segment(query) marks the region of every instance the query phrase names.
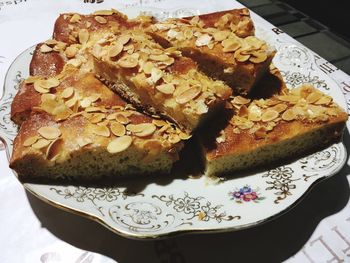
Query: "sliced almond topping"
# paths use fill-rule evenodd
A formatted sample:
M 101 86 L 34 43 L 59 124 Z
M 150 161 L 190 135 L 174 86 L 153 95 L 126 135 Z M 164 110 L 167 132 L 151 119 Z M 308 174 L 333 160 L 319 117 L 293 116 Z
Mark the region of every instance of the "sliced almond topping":
M 83 108 L 86 108 L 90 106 L 91 106 L 92 102 L 90 99 L 91 98 L 85 97 L 87 98 L 83 98 L 80 102 L 80 106 Z
M 278 112 L 279 113 L 280 113 L 286 110 L 288 106 L 285 104 L 282 103 L 278 104 L 270 108 Z
M 181 131 L 179 134 L 180 139 L 183 140 L 187 140 L 191 138 L 193 136 L 191 134 L 187 133 Z
M 311 93 L 306 97 L 306 101 L 309 103 L 315 103 L 317 101 L 323 96 L 322 93 L 315 91 Z
M 44 94 L 49 92 L 49 89 L 43 88 L 42 85 L 41 86 L 37 80 L 34 84 L 34 89 L 38 92 Z
M 96 134 L 97 135 L 105 137 L 109 137 L 110 135 L 110 130 L 107 128 L 109 127 L 97 125 L 93 125 L 91 128 L 92 133 Z
M 164 94 L 170 95 L 168 94 L 173 94 L 175 90 L 175 86 L 173 84 L 169 83 L 164 83 L 166 84 L 163 84 L 156 86 L 156 89 Z
M 130 124 L 126 126 L 126 129 L 131 132 L 135 135 L 139 137 L 145 137 L 151 135 L 155 132 L 156 128 L 156 126 L 152 123 L 142 123 L 140 124 Z
M 249 57 L 249 61 L 250 61 L 254 63 L 260 63 L 266 60 L 267 59 L 267 55 L 266 52 L 262 51 L 252 52 L 250 59 Z
M 154 67 L 153 63 L 149 61 L 147 61 L 143 66 L 143 71 L 147 74 L 151 74 L 152 70 Z
M 57 40 L 53 39 L 48 39 L 50 40 L 46 40 L 45 43 L 46 44 L 49 46 L 53 46 L 57 44 L 58 43 L 59 43 Z
M 169 58 L 169 56 L 165 54 L 155 55 L 156 54 L 152 54 L 148 57 L 152 60 L 156 61 L 160 61 L 164 62 L 162 61 L 167 61 Z
M 248 60 L 250 57 L 250 55 L 244 55 L 239 52 L 236 52 L 240 50 L 238 50 L 237 49 L 234 56 L 236 60 L 240 62 L 244 62 Z
M 112 124 L 111 122 L 110 128 L 111 130 L 114 135 L 119 137 L 125 135 L 126 130 L 124 125 L 121 124 L 117 122 L 113 122 Z
M 24 83 L 28 84 L 32 84 L 36 81 L 40 79 L 40 77 L 36 76 L 29 76 L 28 78 L 24 80 Z
M 151 76 L 150 78 L 152 82 L 152 83 L 156 83 L 157 81 L 163 77 L 163 71 L 157 68 L 152 68 L 151 72 Z
M 193 31 L 189 29 L 186 29 L 183 33 L 185 38 L 187 39 L 191 39 L 193 36 Z
M 201 87 L 199 86 L 194 86 L 190 88 L 179 94 L 176 98 L 176 102 L 180 104 L 184 104 L 192 100 L 198 96 L 201 92 Z
M 332 102 L 332 98 L 328 96 L 322 96 L 319 100 L 314 103 L 317 105 L 327 105 Z
M 229 31 L 218 31 L 214 33 L 213 36 L 215 41 L 220 42 L 226 39 L 226 37 L 227 39 L 230 33 Z
M 79 32 L 79 36 L 78 34 L 79 39 L 79 43 L 83 44 L 87 43 L 87 42 L 89 39 L 89 32 L 85 29 L 81 29 Z
M 93 94 L 88 97 L 92 103 L 95 102 L 101 98 L 101 94 L 96 94 L 98 93 L 94 94 Z
M 79 14 L 75 14 L 71 17 L 70 21 L 71 23 L 75 23 L 80 21 L 81 20 L 81 16 Z
M 50 78 L 46 80 L 45 84 L 46 88 L 50 89 L 51 88 L 57 87 L 60 83 L 59 79 L 57 78 L 53 78 L 55 77 L 51 78 Z
M 93 142 L 90 138 L 82 137 L 78 137 L 77 140 L 78 145 L 81 147 L 83 147 L 87 145 L 92 143 Z
M 78 68 L 81 66 L 82 62 L 80 59 L 74 58 L 75 59 L 71 59 L 67 61 L 67 64 L 71 65 Z
M 148 140 L 142 145 L 145 150 L 147 150 L 150 155 L 156 155 L 160 153 L 162 149 L 162 143 L 158 140 Z
M 131 39 L 130 35 L 129 35 L 125 34 L 127 35 L 122 35 L 118 37 L 117 42 L 121 44 L 122 45 L 123 45 L 127 44 L 130 40 Z
M 98 23 L 102 24 L 106 24 L 107 23 L 107 19 L 103 18 L 105 17 L 99 16 L 95 16 L 94 18 Z
M 119 123 L 124 124 L 128 124 L 130 121 L 126 116 L 120 113 L 118 114 L 117 114 L 115 118 Z
M 39 139 L 38 141 L 31 145 L 32 148 L 37 149 L 41 149 L 47 147 L 50 143 L 52 141 L 44 139 Z
M 46 151 L 46 157 L 48 160 L 52 160 L 60 154 L 62 150 L 63 143 L 63 139 L 62 138 L 58 138 L 51 142 Z
M 179 135 L 177 134 L 170 134 L 168 138 L 168 141 L 173 144 L 175 144 L 181 141 L 181 139 Z
M 39 134 L 46 139 L 51 140 L 58 138 L 61 134 L 61 130 L 60 132 L 59 128 L 51 126 L 43 126 L 45 127 L 41 127 L 38 131 Z
M 161 127 L 167 125 L 167 122 L 163 120 L 158 119 L 154 119 L 153 118 L 152 123 L 158 127 Z
M 222 44 L 223 48 L 223 52 L 233 52 L 237 50 L 239 47 L 240 49 L 240 44 L 236 39 L 231 38 L 223 40 L 221 44 Z
M 296 116 L 293 110 L 294 109 L 289 109 L 285 111 L 282 115 L 282 119 L 286 121 L 290 121 L 296 119 Z
M 278 113 L 277 111 L 270 109 L 266 110 L 262 115 L 261 120 L 264 122 L 268 122 L 273 120 L 277 118 L 279 114 Z
M 52 51 L 53 49 L 47 45 L 46 44 L 42 44 L 44 45 L 41 45 L 40 49 L 41 53 L 47 53 Z
M 123 45 L 117 42 L 117 43 L 111 46 L 108 51 L 108 56 L 111 57 L 115 57 L 120 54 L 123 49 Z
M 125 68 L 133 68 L 137 66 L 138 64 L 138 57 L 133 55 L 137 54 L 135 53 L 131 55 L 128 55 L 124 56 L 120 59 L 119 59 L 117 63 L 120 67 Z
M 197 39 L 195 43 L 195 45 L 199 47 L 208 45 L 210 42 L 212 38 L 213 37 L 207 34 L 204 34 L 199 37 Z
M 96 15 L 103 16 L 108 16 L 113 14 L 115 12 L 112 10 L 97 10 L 99 11 L 96 11 L 92 14 Z
M 40 137 L 38 136 L 33 136 L 28 138 L 23 142 L 23 146 L 27 146 L 26 147 L 30 146 L 36 142 L 37 142 Z
M 78 48 L 75 46 L 68 46 L 65 51 L 65 54 L 69 59 L 75 57 L 78 52 Z
M 107 149 L 108 152 L 113 154 L 114 153 L 122 152 L 123 151 L 127 149 L 131 146 L 133 140 L 131 136 L 122 136 L 113 140 L 108 144 Z
M 71 97 L 74 93 L 74 88 L 72 87 L 69 87 L 65 88 L 61 94 L 61 97 L 65 99 L 67 99 Z
M 246 104 L 247 104 L 252 100 L 243 97 L 241 96 L 236 96 L 232 101 L 232 103 L 241 105 Z
M 104 113 L 94 113 L 93 112 L 92 117 L 89 118 L 90 122 L 93 123 L 97 123 L 102 121 L 106 116 Z

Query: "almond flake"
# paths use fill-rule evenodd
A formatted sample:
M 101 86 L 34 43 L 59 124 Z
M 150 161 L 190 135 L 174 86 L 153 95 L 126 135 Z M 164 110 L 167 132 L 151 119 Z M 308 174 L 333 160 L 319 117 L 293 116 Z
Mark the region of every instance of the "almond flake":
M 30 146 L 36 142 L 37 142 L 40 137 L 38 136 L 33 136 L 28 138 L 23 142 L 23 146 L 27 146 L 26 147 Z
M 123 125 L 118 122 L 113 122 L 112 124 L 111 122 L 110 128 L 112 132 L 114 135 L 119 137 L 125 135 L 126 130 L 124 125 Z
M 93 113 L 91 117 L 89 119 L 91 123 L 97 123 L 102 121 L 106 116 L 104 113 Z
M 130 121 L 127 117 L 120 113 L 118 114 L 117 114 L 115 119 L 120 123 L 123 124 L 128 124 Z
M 47 147 L 50 143 L 51 141 L 44 139 L 39 139 L 38 141 L 31 145 L 32 148 L 37 149 L 41 149 Z
M 32 84 L 36 81 L 40 79 L 40 77 L 36 76 L 29 76 L 28 78 L 24 80 L 24 83 L 27 84 Z
M 116 43 L 111 46 L 110 47 L 108 51 L 108 56 L 111 57 L 115 57 L 120 54 L 123 49 L 123 45 L 117 42 L 118 43 Z
M 124 56 L 120 59 L 119 59 L 117 63 L 120 67 L 125 68 L 133 68 L 137 66 L 138 64 L 138 56 L 134 56 L 139 54 L 135 53 L 131 55 L 128 55 Z
M 156 83 L 159 79 L 161 79 L 163 75 L 163 71 L 157 68 L 152 68 L 151 72 L 151 76 L 150 78 L 152 82 L 152 83 Z
M 78 145 L 81 147 L 83 147 L 87 145 L 92 143 L 93 142 L 90 138 L 82 137 L 78 137 L 77 140 Z
M 93 14 L 95 15 L 102 16 L 109 16 L 113 14 L 115 12 L 112 10 L 99 10 L 97 12 L 96 10 Z
M 118 153 L 124 151 L 130 147 L 132 143 L 133 140 L 131 136 L 122 136 L 113 140 L 108 144 L 107 149 L 108 152 L 113 154 L 114 153 Z
M 80 21 L 81 20 L 81 16 L 79 14 L 75 14 L 71 17 L 70 22 L 71 23 L 75 23 Z
M 311 93 L 306 97 L 306 101 L 309 103 L 315 103 L 317 101 L 323 96 L 322 93 L 315 91 Z
M 198 96 L 201 92 L 201 87 L 199 86 L 195 86 L 186 90 L 180 94 L 176 97 L 176 102 L 180 104 L 184 104 L 192 100 Z
M 131 132 L 135 135 L 139 137 L 145 137 L 151 135 L 155 132 L 156 128 L 156 126 L 152 123 L 142 123 L 140 124 L 130 124 L 126 126 L 126 129 Z
M 44 45 L 41 45 L 40 49 L 41 53 L 47 53 L 52 51 L 53 49 L 47 45 L 46 44 L 42 44 Z
M 78 52 L 78 48 L 75 46 L 70 46 L 66 48 L 65 53 L 65 54 L 69 59 L 75 57 Z
M 268 122 L 273 120 L 277 118 L 279 114 L 278 113 L 277 111 L 270 109 L 266 110 L 262 115 L 262 118 L 261 118 L 263 122 Z
M 87 97 L 85 98 L 84 98 L 80 101 L 80 105 L 82 108 L 86 108 L 92 105 L 90 104 L 92 103 L 90 99 Z
M 254 52 L 252 53 L 250 59 L 249 57 L 249 61 L 253 62 L 254 63 L 260 63 L 266 60 L 267 59 L 267 55 L 266 52 L 262 51 L 257 51 L 259 52 Z
M 169 56 L 165 54 L 158 54 L 160 55 L 151 54 L 149 57 L 150 59 L 155 61 L 159 61 L 163 62 L 168 60 L 169 58 Z
M 158 127 L 161 127 L 167 125 L 167 122 L 163 120 L 158 119 L 154 119 L 153 118 L 152 123 Z
M 153 63 L 149 61 L 147 61 L 143 66 L 143 71 L 147 74 L 151 74 L 152 70 L 154 67 Z
M 247 104 L 252 100 L 245 98 L 241 96 L 236 96 L 232 101 L 232 103 L 240 105 Z
M 117 42 L 122 45 L 123 45 L 127 44 L 130 40 L 131 39 L 130 35 L 122 35 L 117 38 Z
M 278 104 L 270 108 L 271 109 L 272 109 L 278 112 L 279 113 L 280 113 L 286 110 L 288 106 L 285 104 L 279 103 L 281 104 Z
M 39 134 L 46 139 L 51 140 L 58 138 L 61 134 L 61 130 L 60 132 L 59 128 L 51 126 L 43 126 L 45 127 L 41 127 L 38 131 Z
M 195 43 L 195 45 L 199 47 L 208 45 L 210 42 L 212 38 L 213 37 L 207 34 L 204 34 L 199 37 L 197 39 Z
M 58 138 L 51 142 L 46 151 L 46 158 L 49 160 L 53 160 L 61 153 L 63 144 L 63 140 L 62 138 Z
M 173 94 L 173 93 L 175 90 L 175 86 L 173 84 L 169 83 L 164 83 L 166 84 L 163 84 L 156 86 L 156 89 L 162 93 L 165 94 L 170 95 L 168 94 Z
M 109 137 L 110 135 L 110 130 L 107 128 L 109 127 L 97 125 L 93 125 L 91 128 L 92 133 L 96 134 L 97 135 L 105 137 Z
M 45 43 L 45 44 L 49 46 L 53 46 L 57 44 L 58 43 L 59 43 L 57 40 L 53 39 L 48 39 L 50 40 L 46 40 Z
M 89 32 L 85 29 L 81 29 L 79 32 L 78 36 L 79 38 L 79 43 L 83 44 L 87 43 L 87 42 L 89 39 Z
M 107 23 L 107 19 L 106 19 L 101 16 L 95 16 L 94 18 L 98 23 L 102 24 L 106 24 Z
M 317 105 L 327 105 L 332 102 L 332 98 L 328 96 L 322 96 L 319 100 L 314 103 Z
M 236 39 L 230 38 L 228 39 L 226 39 L 221 42 L 221 43 L 223 47 L 223 52 L 233 52 L 237 50 L 239 47 L 240 49 L 240 44 Z
M 67 99 L 71 97 L 74 93 L 74 88 L 72 87 L 69 87 L 65 88 L 61 94 L 61 97 L 65 99 Z
M 214 33 L 213 36 L 215 41 L 220 42 L 228 38 L 228 37 L 230 33 L 229 31 L 218 31 Z
M 285 111 L 282 115 L 282 119 L 286 121 L 290 121 L 296 119 L 296 116 L 293 110 L 291 109 L 289 109 Z
M 67 65 L 71 65 L 77 68 L 79 68 L 81 66 L 82 62 L 80 59 L 78 59 L 74 58 L 76 59 L 71 59 L 67 61 Z

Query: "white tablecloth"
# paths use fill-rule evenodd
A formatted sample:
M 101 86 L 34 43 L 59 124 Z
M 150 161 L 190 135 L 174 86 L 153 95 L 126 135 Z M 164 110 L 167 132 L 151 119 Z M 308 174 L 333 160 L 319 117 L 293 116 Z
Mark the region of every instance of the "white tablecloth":
M 4 149 L 0 146 L 0 201 L 0 262 L 159 262 L 232 262 L 236 261 L 253 262 L 350 262 L 350 216 L 349 191 L 350 169 L 347 164 L 338 174 L 316 186 L 299 205 L 284 215 L 272 221 L 250 229 L 231 233 L 190 235 L 155 241 L 135 241 L 118 236 L 97 223 L 52 207 L 26 192 L 8 167 L 8 162 Z M 53 25 L 58 13 L 70 11 L 88 13 L 98 9 L 113 8 L 122 9 L 128 6 L 157 6 L 161 8 L 183 6 L 189 2 L 165 0 L 113 1 L 109 0 L 102 1 L 65 0 L 55 1 L 32 0 L 0 1 L 0 83 L 3 83 L 6 71 L 13 60 L 24 49 L 50 37 Z M 198 1 L 202 10 L 219 10 L 240 6 L 236 2 L 227 0 L 223 1 L 208 1 Z M 350 78 L 338 69 L 329 74 L 340 83 L 346 97 L 350 99 Z M 350 144 L 350 138 L 347 130 L 344 138 L 347 149 Z M 328 62 L 321 60 L 323 64 Z

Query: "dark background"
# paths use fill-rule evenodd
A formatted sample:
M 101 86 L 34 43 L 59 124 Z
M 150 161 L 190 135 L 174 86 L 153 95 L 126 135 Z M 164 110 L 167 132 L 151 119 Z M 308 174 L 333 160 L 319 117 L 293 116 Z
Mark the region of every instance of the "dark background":
M 238 0 L 253 11 L 267 20 L 317 53 L 343 71 L 350 75 L 350 8 L 347 8 L 350 4 L 349 0 L 317 0 Z

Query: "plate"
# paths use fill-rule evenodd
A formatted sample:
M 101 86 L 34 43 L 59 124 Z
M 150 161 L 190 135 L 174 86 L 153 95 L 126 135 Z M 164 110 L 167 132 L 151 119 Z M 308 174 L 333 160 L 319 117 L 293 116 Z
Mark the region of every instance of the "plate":
M 337 143 L 324 150 L 285 165 L 244 175 L 238 173 L 218 184 L 209 183 L 205 177 L 197 179 L 191 178 L 175 177 L 165 182 L 153 178 L 148 181 L 140 181 L 135 191 L 135 181 L 124 181 L 123 185 L 110 187 L 102 186 L 40 184 L 32 183 L 23 183 L 24 187 L 39 198 L 58 207 L 90 218 L 102 224 L 120 235 L 133 238 L 154 238 L 188 232 L 213 232 L 238 230 L 257 225 L 284 213 L 298 202 L 316 182 L 329 177 L 338 172 L 346 161 L 346 149 L 342 143 Z M 280 69 L 289 89 L 309 82 L 322 91 L 332 96 L 337 103 L 345 109 L 346 103 L 341 91 L 335 82 L 318 68 L 314 53 L 289 39 L 277 36 L 270 30 L 257 25 L 257 35 L 276 47 L 278 51 L 273 63 Z M 10 109 L 12 100 L 17 92 L 20 81 L 28 76 L 28 69 L 34 47 L 31 47 L 18 56 L 9 68 L 5 80 L 3 97 L 0 102 L 0 136 L 5 144 L 8 157 L 12 151 L 12 143 L 18 129 L 10 119 Z M 137 11 L 134 7 L 133 12 L 143 11 L 163 18 L 201 13 L 196 9 L 186 8 L 164 11 L 152 8 Z M 123 10 L 127 15 L 129 10 Z

